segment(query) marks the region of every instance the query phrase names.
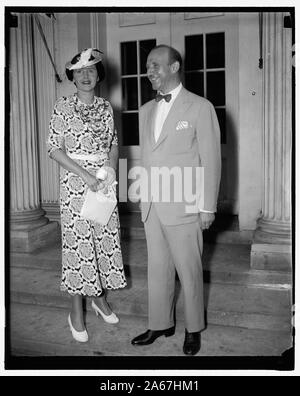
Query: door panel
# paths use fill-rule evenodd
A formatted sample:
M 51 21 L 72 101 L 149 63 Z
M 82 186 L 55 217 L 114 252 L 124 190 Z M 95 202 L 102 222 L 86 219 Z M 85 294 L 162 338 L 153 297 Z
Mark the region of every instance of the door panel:
M 140 165 L 140 154 L 138 124 L 138 110 L 141 105 L 153 98 L 154 93 L 146 76 L 146 69 L 145 65 L 148 54 L 153 47 L 159 44 L 164 43 L 170 44 L 170 13 L 149 14 L 141 13 L 124 14 L 112 13 L 107 15 L 108 58 L 110 63 L 110 69 L 113 70 L 113 80 L 108 80 L 109 88 L 109 98 L 113 107 L 115 116 L 115 121 L 119 137 L 119 141 L 120 159 L 126 159 L 128 172 L 131 167 Z M 139 211 L 139 205 L 129 201 L 121 204 L 121 210 L 134 211 Z M 124 194 L 125 189 L 122 187 L 123 195 L 120 191 L 120 201 L 123 202 L 128 199 Z
M 186 88 L 208 99 L 214 104 L 218 117 L 221 129 L 222 155 L 222 176 L 218 207 L 219 211 L 238 214 L 238 138 L 236 125 L 238 118 L 238 80 L 236 76 L 238 69 L 238 24 L 237 15 L 224 13 L 157 13 L 153 14 L 133 13 L 122 14 L 112 13 L 107 15 L 108 58 L 110 62 L 110 68 L 113 72 L 109 84 L 109 98 L 114 109 L 116 125 L 119 132 L 120 142 L 120 158 L 127 159 L 127 168 L 139 165 L 140 155 L 138 136 L 138 108 L 155 95 L 147 78 L 145 65 L 148 53 L 157 44 L 168 44 L 173 46 L 182 54 L 184 62 L 183 81 Z M 125 206 L 125 210 L 138 211 L 138 205 L 128 202 Z M 120 197 L 121 202 L 127 197 Z
M 213 103 L 218 117 L 221 131 L 222 155 L 222 175 L 218 205 L 218 211 L 234 214 L 238 214 L 238 134 L 237 130 L 238 112 L 238 81 L 237 77 L 238 67 L 238 15 L 229 13 L 205 16 L 204 13 L 193 13 L 192 17 L 184 13 L 176 13 L 172 15 L 171 30 L 171 43 L 182 55 L 184 59 L 184 82 L 187 89 L 205 97 Z

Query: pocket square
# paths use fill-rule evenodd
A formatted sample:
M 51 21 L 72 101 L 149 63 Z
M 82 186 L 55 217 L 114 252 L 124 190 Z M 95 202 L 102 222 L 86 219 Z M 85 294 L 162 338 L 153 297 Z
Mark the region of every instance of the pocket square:
M 189 125 L 188 121 L 179 121 L 176 126 L 176 130 L 181 130 L 186 129 L 190 126 Z

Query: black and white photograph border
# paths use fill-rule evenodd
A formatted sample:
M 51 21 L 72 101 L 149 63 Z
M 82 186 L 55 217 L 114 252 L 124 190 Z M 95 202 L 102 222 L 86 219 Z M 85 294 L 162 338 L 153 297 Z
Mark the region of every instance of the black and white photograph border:
M 296 23 L 298 10 L 294 2 L 265 2 L 263 7 L 256 2 L 189 2 L 188 7 L 180 1 L 162 4 L 156 1 L 141 4 L 101 1 L 89 1 L 83 7 L 78 0 L 63 6 L 57 2 L 17 2 L 5 2 L 2 9 L 4 85 L 0 98 L 3 108 L 4 140 L 0 147 L 4 158 L 2 207 L 3 211 L 3 302 L 1 310 L 3 322 L 3 376 L 37 371 L 54 375 L 59 370 L 76 375 L 138 375 L 191 376 L 179 386 L 199 386 L 188 382 L 195 375 L 263 375 L 296 375 L 297 350 L 295 341 L 296 261 L 297 254 L 296 149 Z M 203 231 L 203 247 L 202 260 L 205 328 L 201 333 L 201 348 L 194 356 L 184 356 L 183 345 L 186 340 L 185 294 L 177 273 L 175 284 L 175 334 L 154 332 L 150 345 L 132 345 L 132 339 L 148 329 L 148 252 L 140 200 L 127 193 L 134 180 L 128 176 L 130 170 L 141 165 L 145 151 L 141 149 L 140 108 L 155 98 L 146 64 L 149 53 L 159 44 L 171 46 L 182 55 L 181 80 L 184 88 L 210 102 L 219 125 L 222 169 L 215 218 L 210 228 Z M 106 292 L 109 305 L 120 321 L 112 325 L 100 308 L 96 316 L 88 298 L 83 301 L 84 322 L 89 335 L 88 342 L 76 342 L 69 318 L 72 296 L 61 290 L 62 265 L 60 165 L 48 155 L 49 125 L 54 106 L 59 98 L 75 96 L 76 86 L 67 77 L 66 63 L 86 48 L 99 48 L 106 76 L 95 88 L 95 95 L 106 99 L 111 105 L 119 152 L 116 170 L 120 241 L 127 287 Z M 104 390 L 119 390 L 113 380 L 102 384 Z M 184 147 L 176 147 L 177 156 Z M 162 385 L 172 388 L 173 382 Z

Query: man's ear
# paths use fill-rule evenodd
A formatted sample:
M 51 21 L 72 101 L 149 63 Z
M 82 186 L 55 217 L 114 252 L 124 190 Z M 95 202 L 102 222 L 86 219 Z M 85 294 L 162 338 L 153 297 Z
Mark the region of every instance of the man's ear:
M 180 69 L 180 65 L 178 61 L 176 61 L 171 64 L 171 69 L 172 73 L 177 73 L 179 70 Z

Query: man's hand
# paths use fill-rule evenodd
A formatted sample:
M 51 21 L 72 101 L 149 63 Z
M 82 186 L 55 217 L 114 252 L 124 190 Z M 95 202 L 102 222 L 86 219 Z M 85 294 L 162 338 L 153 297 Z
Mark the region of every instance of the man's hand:
M 209 228 L 213 222 L 215 218 L 215 214 L 213 213 L 204 212 L 200 212 L 200 215 L 201 229 L 204 230 Z

